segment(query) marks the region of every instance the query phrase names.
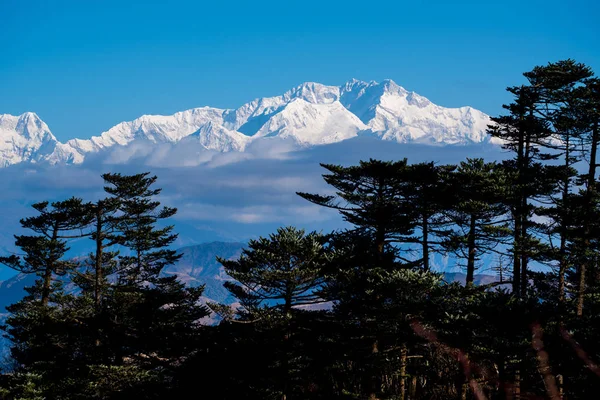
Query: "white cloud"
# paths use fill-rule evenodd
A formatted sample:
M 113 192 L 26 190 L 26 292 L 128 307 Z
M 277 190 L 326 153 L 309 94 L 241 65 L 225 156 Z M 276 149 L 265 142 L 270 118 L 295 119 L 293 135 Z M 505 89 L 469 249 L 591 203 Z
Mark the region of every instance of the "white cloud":
M 481 146 L 434 147 L 423 145 L 401 144 L 363 137 L 309 149 L 300 148 L 290 140 L 275 139 L 254 142 L 242 153 L 222 153 L 206 150 L 197 143 L 157 144 L 137 142 L 125 147 L 116 147 L 88 158 L 84 164 L 67 166 L 21 165 L 0 169 L 0 251 L 12 248 L 12 235 L 19 230 L 19 219 L 32 213 L 30 205 L 37 201 L 63 199 L 74 195 L 93 200 L 104 196 L 101 174 L 105 172 L 137 173 L 149 171 L 158 176 L 157 186 L 163 188 L 161 200 L 164 204 L 178 207 L 179 211 L 173 221 L 180 236 L 176 245 L 184 245 L 213 240 L 241 240 L 269 234 L 282 225 L 294 225 L 310 230 L 322 230 L 326 232 L 344 226 L 341 217 L 334 211 L 313 205 L 296 195 L 296 191 L 323 193 L 333 192 L 321 177 L 325 170 L 319 166 L 319 162 L 352 165 L 363 159 L 375 158 L 389 160 L 408 157 L 410 162 L 435 161 L 440 163 L 457 162 L 469 157 L 502 158 L 499 149 Z

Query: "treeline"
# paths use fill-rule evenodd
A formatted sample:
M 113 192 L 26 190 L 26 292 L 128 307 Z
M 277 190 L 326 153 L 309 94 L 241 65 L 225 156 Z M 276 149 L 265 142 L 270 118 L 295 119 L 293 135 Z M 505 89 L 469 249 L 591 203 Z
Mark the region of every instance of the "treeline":
M 508 88 L 514 102 L 505 106 L 506 114 L 494 119 L 489 131 L 513 157 L 499 163 L 473 158 L 456 165 L 369 160 L 352 167 L 322 164 L 332 195 L 297 193 L 306 200 L 338 211 L 353 228 L 324 234 L 284 226 L 265 239 L 251 240 L 238 260 L 219 260 L 233 280 L 224 284 L 237 300 L 233 306 L 201 302 L 202 288 L 186 288 L 173 277 L 162 277 L 161 270 L 180 256 L 168 248 L 176 238 L 172 226 L 163 227 L 159 222 L 174 215 L 177 210 L 161 206 L 155 199 L 161 190 L 153 188 L 156 176 L 104 174 L 106 198 L 89 204 L 78 198 L 34 205 L 37 215 L 20 221 L 33 234 L 16 236 L 16 243 L 24 255 L 0 258 L 0 262 L 39 278 L 23 300 L 11 306 L 4 331 L 11 344 L 11 366 L 0 378 L 1 398 L 10 399 L 475 399 L 592 399 L 600 389 L 600 332 L 599 201 L 596 171 L 600 115 L 600 83 L 590 68 L 571 59 L 537 67 L 525 74 L 526 84 Z M 451 257 L 466 270 L 466 285 L 446 282 L 431 266 L 434 253 Z M 497 268 L 501 282 L 476 286 L 475 274 L 484 259 L 505 260 Z M 95 249 L 85 260 L 68 260 L 68 240 L 88 236 Z M 217 324 L 201 323 L 212 312 L 220 317 Z

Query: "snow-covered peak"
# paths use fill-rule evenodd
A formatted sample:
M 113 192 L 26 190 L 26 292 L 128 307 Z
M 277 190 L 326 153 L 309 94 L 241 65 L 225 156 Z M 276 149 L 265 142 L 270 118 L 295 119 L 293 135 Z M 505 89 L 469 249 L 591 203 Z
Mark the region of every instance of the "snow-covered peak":
M 327 86 L 319 83 L 311 82 L 306 82 L 290 90 L 283 95 L 283 99 L 286 101 L 290 101 L 294 99 L 301 99 L 307 102 L 315 104 L 325 104 L 332 103 L 339 100 L 340 92 L 340 88 L 335 86 Z
M 432 144 L 459 144 L 478 143 L 490 139 L 485 130 L 490 122 L 489 117 L 481 112 L 470 107 L 454 108 L 447 108 L 436 105 L 426 98 L 414 92 L 408 91 L 391 80 L 385 80 L 380 83 L 374 81 L 368 82 L 353 80 L 342 86 L 341 97 L 341 102 L 375 133 L 383 139 L 401 142 L 410 142 L 415 141 Z
M 223 110 L 209 107 L 203 107 L 176 113 L 168 116 L 158 115 L 144 115 L 130 122 L 122 122 L 107 131 L 103 132 L 100 136 L 95 136 L 88 140 L 73 139 L 66 142 L 79 152 L 83 153 L 96 151 L 116 145 L 125 145 L 137 139 L 141 139 L 156 143 L 172 143 L 192 134 L 209 122 L 216 122 L 219 126 L 223 124 Z
M 7 166 L 25 161 L 32 162 L 37 162 L 42 160 L 51 153 L 58 142 L 46 124 L 34 112 L 27 112 L 19 116 L 15 116 L 7 114 L 0 115 L 0 166 Z
M 20 162 L 82 163 L 86 155 L 116 146 L 127 146 L 136 140 L 168 146 L 186 139 L 184 143 L 199 144 L 204 148 L 223 152 L 244 151 L 251 142 L 274 136 L 290 138 L 305 146 L 325 144 L 343 140 L 365 133 L 386 140 L 401 142 L 417 142 L 440 145 L 477 143 L 491 140 L 485 131 L 490 121 L 488 116 L 470 107 L 452 108 L 441 107 L 415 92 L 409 91 L 390 79 L 380 82 L 353 79 L 339 86 L 329 86 L 314 82 L 303 83 L 278 96 L 258 98 L 235 109 L 223 109 L 208 107 L 195 108 L 169 115 L 144 115 L 134 120 L 120 123 L 97 136 L 86 139 L 73 139 L 63 144 L 57 141 L 45 123 L 35 113 L 26 113 L 20 116 L 0 115 L 0 167 Z
M 397 95 L 402 96 L 408 95 L 409 92 L 401 86 L 397 84 L 392 80 L 390 79 L 386 79 L 380 84 L 383 88 L 383 91 L 388 94 L 393 94 Z
M 186 140 L 196 140 L 206 149 L 224 152 L 233 151 L 243 151 L 251 139 L 239 132 L 230 130 L 215 122 L 209 120 L 209 122 L 201 126 L 198 130 L 187 137 Z
M 262 98 L 256 99 L 243 105 L 235 110 L 228 111 L 224 117 L 225 125 L 228 129 L 238 130 L 246 135 L 251 136 L 257 133 L 270 117 L 278 113 L 287 105 L 297 99 L 301 99 L 309 103 L 318 104 L 328 104 L 339 100 L 340 92 L 340 88 L 335 86 L 328 86 L 318 83 L 310 82 L 306 82 L 289 90 L 280 96 Z
M 42 141 L 47 140 L 56 140 L 56 139 L 45 122 L 40 119 L 38 115 L 32 112 L 25 112 L 19 116 L 15 116 L 8 114 L 0 114 L 0 134 L 6 135 L 10 132 L 18 135 L 26 139 L 35 141 L 38 140 Z
M 318 104 L 307 101 L 302 98 L 295 98 L 283 110 L 275 115 L 256 133 L 256 137 L 269 137 L 278 136 L 284 138 L 292 138 L 299 143 L 305 145 L 316 145 L 337 142 L 356 136 L 361 131 L 368 129 L 358 118 L 337 101 L 329 103 Z
M 378 83 L 375 81 L 369 81 L 369 82 L 361 80 L 354 78 L 353 78 L 348 81 L 342 85 L 341 84 L 340 89 L 341 93 L 356 92 L 362 90 L 367 87 L 370 86 L 376 85 Z

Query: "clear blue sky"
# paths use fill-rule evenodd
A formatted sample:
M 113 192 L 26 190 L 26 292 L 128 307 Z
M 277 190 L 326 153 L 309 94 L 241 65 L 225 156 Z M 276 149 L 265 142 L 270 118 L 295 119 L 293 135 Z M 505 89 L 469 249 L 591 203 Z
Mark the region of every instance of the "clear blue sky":
M 340 84 L 351 78 L 380 80 L 390 78 L 444 106 L 470 105 L 495 115 L 507 98 L 504 87 L 520 82 L 520 74 L 537 64 L 570 57 L 590 65 L 600 72 L 600 6 L 593 0 L 417 1 L 335 1 L 323 0 L 239 2 L 231 1 L 150 1 L 106 0 L 46 1 L 0 0 L 0 113 L 38 112 L 60 140 L 96 134 L 124 120 L 130 120 L 147 113 L 166 114 L 198 106 L 236 107 L 256 97 L 276 95 L 304 81 L 316 81 L 327 84 Z

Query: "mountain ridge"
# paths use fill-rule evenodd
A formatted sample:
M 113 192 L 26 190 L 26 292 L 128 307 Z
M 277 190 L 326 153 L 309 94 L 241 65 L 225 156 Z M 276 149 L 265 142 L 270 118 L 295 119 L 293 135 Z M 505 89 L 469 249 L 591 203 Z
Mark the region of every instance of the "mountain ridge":
M 35 113 L 28 112 L 18 116 L 0 113 L 0 167 L 25 162 L 59 164 L 78 164 L 83 162 L 88 154 L 95 153 L 116 146 L 126 146 L 136 140 L 147 140 L 153 143 L 177 143 L 184 139 L 198 142 L 204 148 L 221 152 L 244 151 L 250 142 L 270 137 L 290 138 L 302 146 L 312 146 L 337 142 L 365 134 L 400 143 L 414 142 L 435 145 L 460 145 L 493 141 L 485 131 L 491 122 L 489 116 L 471 107 L 447 108 L 435 104 L 419 94 L 407 90 L 388 79 L 380 82 L 353 79 L 340 86 L 329 86 L 315 82 L 305 82 L 278 96 L 257 98 L 235 109 L 224 109 L 207 106 L 181 111 L 171 115 L 143 115 L 131 121 L 124 121 L 89 139 L 71 139 L 63 143 L 57 140 L 48 127 Z

